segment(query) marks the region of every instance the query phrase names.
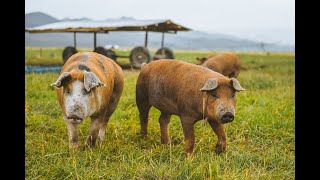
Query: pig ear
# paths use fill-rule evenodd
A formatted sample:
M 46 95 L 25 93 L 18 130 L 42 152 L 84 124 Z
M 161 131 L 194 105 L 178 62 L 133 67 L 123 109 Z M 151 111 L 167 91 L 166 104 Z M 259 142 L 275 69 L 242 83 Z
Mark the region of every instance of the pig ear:
M 62 73 L 56 81 L 57 82 L 52 83 L 51 86 L 55 86 L 59 88 L 62 86 L 64 80 L 65 81 L 67 78 L 68 80 L 71 76 L 69 72 L 65 72 L 63 73 Z
M 90 72 L 84 71 L 84 86 L 87 91 L 91 91 L 89 90 L 95 87 L 106 86 L 105 84 L 100 81 L 100 80 L 94 73 Z
M 237 91 L 241 91 L 245 90 L 245 89 L 241 87 L 240 83 L 234 78 L 230 78 L 232 82 L 232 84 L 235 90 Z
M 207 60 L 207 57 L 201 57 L 203 58 L 198 57 L 196 58 L 197 60 L 202 62 Z
M 216 78 L 212 78 L 208 80 L 204 86 L 200 89 L 202 92 L 207 91 L 213 90 L 217 88 L 218 84 L 217 80 Z

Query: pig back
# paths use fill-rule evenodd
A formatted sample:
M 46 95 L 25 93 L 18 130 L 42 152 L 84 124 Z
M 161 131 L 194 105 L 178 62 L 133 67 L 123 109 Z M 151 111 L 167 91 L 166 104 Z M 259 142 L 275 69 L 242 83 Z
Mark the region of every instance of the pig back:
M 224 75 L 228 75 L 232 73 L 234 71 L 238 71 L 240 66 L 240 61 L 238 57 L 234 54 L 230 53 L 220 53 L 220 54 L 210 57 L 207 61 L 202 64 L 203 67 L 206 67 L 212 70 L 220 73 Z
M 193 107 L 193 109 L 200 109 L 201 111 L 201 106 L 197 107 L 201 104 L 202 98 L 202 93 L 200 90 L 204 85 L 208 79 L 213 78 L 227 78 L 222 75 L 206 68 L 189 63 L 184 62 L 176 60 L 158 60 L 150 63 L 144 66 L 139 76 L 137 84 L 140 88 L 144 88 L 148 95 L 149 103 L 160 110 L 170 112 L 168 113 L 179 115 L 184 110 L 188 107 Z
M 115 75 L 118 71 L 117 64 L 112 61 L 111 59 L 97 53 L 93 52 L 79 52 L 70 57 L 66 62 L 62 68 L 60 73 L 65 72 L 70 72 L 70 71 L 79 69 L 82 70 L 90 71 L 97 75 L 103 83 L 113 84 L 113 80 Z

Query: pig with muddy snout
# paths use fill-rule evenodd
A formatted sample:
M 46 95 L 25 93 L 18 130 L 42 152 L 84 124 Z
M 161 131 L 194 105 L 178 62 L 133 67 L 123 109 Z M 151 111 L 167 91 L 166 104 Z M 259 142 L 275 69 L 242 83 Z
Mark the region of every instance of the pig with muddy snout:
M 236 104 L 235 93 L 244 90 L 235 78 L 228 78 L 221 74 L 200 66 L 193 64 L 175 60 L 159 60 L 143 65 L 136 84 L 136 101 L 140 115 L 140 122 L 141 128 L 140 132 L 143 136 L 147 134 L 148 116 L 149 111 L 152 106 L 161 111 L 159 120 L 161 131 L 161 142 L 165 144 L 169 143 L 169 137 L 168 126 L 171 115 L 176 115 L 180 117 L 184 135 L 185 152 L 192 155 L 195 141 L 194 128 L 194 124 L 201 119 L 206 118 L 209 124 L 218 137 L 218 141 L 215 148 L 215 152 L 218 153 L 225 151 L 226 145 L 226 136 L 224 130 L 224 124 L 233 121 L 235 116 L 235 108 Z
M 88 137 L 87 138 L 87 145 L 94 146 L 97 138 L 102 141 L 104 138 L 107 124 L 110 117 L 115 110 L 119 101 L 123 88 L 124 81 L 122 69 L 112 60 L 100 54 L 93 52 L 80 52 L 71 56 L 62 67 L 60 75 L 55 82 L 50 85 L 57 87 L 57 94 L 59 103 L 61 107 L 64 119 L 67 125 L 69 138 L 69 147 L 71 148 L 79 146 L 78 141 L 78 131 L 77 126 L 87 117 L 91 117 L 91 123 Z

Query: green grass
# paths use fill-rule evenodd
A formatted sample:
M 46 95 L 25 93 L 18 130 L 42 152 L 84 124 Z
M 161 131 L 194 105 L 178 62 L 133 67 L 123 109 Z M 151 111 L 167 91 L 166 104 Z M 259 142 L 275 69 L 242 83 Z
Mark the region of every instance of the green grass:
M 227 151 L 219 155 L 214 155 L 214 149 L 217 139 L 209 125 L 200 121 L 195 124 L 196 141 L 195 146 L 195 155 L 191 157 L 186 157 L 183 151 L 183 132 L 178 116 L 173 116 L 169 125 L 171 145 L 162 145 L 160 141 L 160 128 L 158 123 L 159 111 L 154 108 L 150 109 L 149 134 L 144 138 L 140 137 L 139 132 L 140 128 L 137 108 L 135 102 L 135 85 L 139 70 L 125 70 L 125 87 L 117 109 L 109 121 L 104 142 L 91 149 L 69 151 L 67 129 L 62 117 L 55 91 L 50 85 L 58 77 L 58 73 L 26 74 L 25 79 L 25 113 L 25 171 L 26 179 L 183 179 L 291 179 L 295 178 L 295 133 L 294 129 L 295 111 L 295 70 L 295 56 L 288 54 L 238 53 L 247 69 L 246 71 L 242 71 L 237 79 L 246 90 L 237 94 L 236 118 L 234 122 L 225 125 L 227 137 Z M 185 61 L 195 63 L 195 56 L 204 56 L 214 52 L 188 51 L 176 51 L 176 58 Z M 89 129 L 90 119 L 88 118 L 79 126 L 80 132 L 80 143 L 83 145 Z M 36 53 L 36 49 L 26 48 L 26 57 L 33 57 Z M 44 49 L 43 53 L 52 51 L 58 54 L 59 50 Z
M 27 47 L 25 53 L 25 64 L 28 65 L 39 65 L 43 66 L 54 65 L 63 65 L 62 54 L 64 48 L 48 48 L 32 47 Z M 130 51 L 126 50 L 115 50 L 117 54 L 117 55 L 128 56 L 129 56 Z M 129 63 L 129 59 L 127 58 L 118 58 L 118 61 L 122 63 Z M 76 49 L 80 52 L 88 51 L 92 51 L 92 49 L 88 48 L 78 48 Z M 154 52 L 155 51 L 150 51 L 153 56 Z

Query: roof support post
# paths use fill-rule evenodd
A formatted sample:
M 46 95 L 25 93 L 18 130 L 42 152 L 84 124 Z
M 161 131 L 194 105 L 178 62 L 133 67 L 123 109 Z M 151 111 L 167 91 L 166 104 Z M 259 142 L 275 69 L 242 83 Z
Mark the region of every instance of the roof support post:
M 162 32 L 162 37 L 161 44 L 161 48 L 165 47 L 164 46 L 164 32 Z
M 96 48 L 96 36 L 97 32 L 94 32 L 94 51 Z
M 76 32 L 74 32 L 74 47 L 76 50 Z
M 146 31 L 145 38 L 145 45 L 144 45 L 147 49 L 148 41 L 148 31 Z

